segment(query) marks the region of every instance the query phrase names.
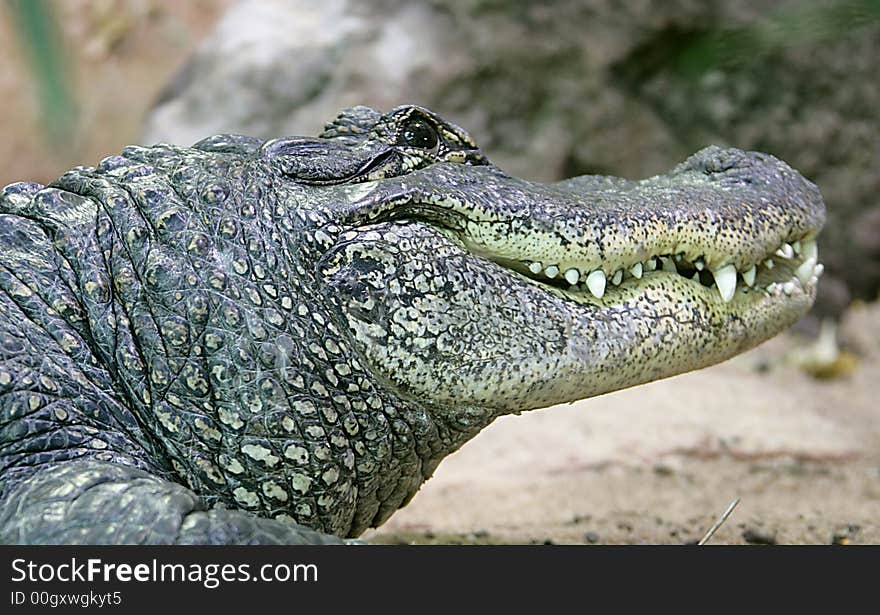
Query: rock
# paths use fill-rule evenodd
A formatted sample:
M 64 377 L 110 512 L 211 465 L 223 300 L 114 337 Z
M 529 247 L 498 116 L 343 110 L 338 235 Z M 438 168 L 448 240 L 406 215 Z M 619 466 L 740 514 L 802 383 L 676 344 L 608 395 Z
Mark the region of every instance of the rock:
M 862 357 L 875 359 L 880 357 L 880 302 L 868 303 L 859 302 L 854 304 L 844 313 L 840 327 L 840 341 L 843 346 L 851 349 Z
M 626 14 L 603 2 L 558 1 L 552 11 L 537 1 L 509 6 L 478 1 L 410 3 L 399 0 L 333 0 L 316 4 L 308 0 L 247 0 L 233 5 L 194 57 L 164 93 L 147 122 L 143 140 L 189 142 L 215 132 L 236 131 L 262 137 L 316 133 L 333 111 L 356 103 L 386 109 L 409 101 L 427 105 L 474 131 L 482 143 L 507 170 L 536 179 L 554 179 L 586 166 L 596 171 L 615 168 L 626 175 L 650 175 L 665 169 L 671 161 L 690 153 L 674 145 L 674 136 L 638 101 L 629 102 L 625 93 L 608 84 L 605 71 L 651 34 L 659 22 L 674 25 L 706 20 L 712 11 L 698 3 L 679 0 L 665 4 L 661 13 L 647 4 L 626 8 Z
M 750 544 L 763 545 L 775 545 L 777 542 L 775 534 L 757 527 L 749 526 L 744 529 L 742 534 L 743 540 Z
M 840 350 L 838 340 L 838 324 L 829 318 L 822 322 L 820 331 L 816 339 L 810 344 L 795 347 L 786 355 L 786 361 L 798 367 L 815 378 L 820 379 L 828 379 L 841 378 L 850 376 L 857 366 L 857 357 L 846 350 Z
M 689 1 L 620 3 L 607 0 L 559 0 L 551 5 L 535 0 L 512 3 L 466 0 L 411 3 L 400 0 L 291 0 L 246 0 L 233 5 L 176 80 L 169 86 L 147 121 L 143 141 L 193 142 L 210 133 L 239 132 L 263 137 L 317 133 L 331 112 L 357 103 L 387 109 L 407 101 L 426 105 L 470 129 L 492 158 L 511 173 L 540 181 L 596 171 L 640 178 L 657 173 L 709 143 L 767 151 L 788 161 L 821 187 L 828 206 L 828 225 L 819 246 L 828 277 L 843 286 L 820 293 L 816 308 L 819 315 L 839 314 L 852 297 L 875 298 L 880 282 L 876 212 L 880 170 L 875 158 L 880 144 L 880 80 L 876 80 L 876 59 L 880 53 L 880 22 L 867 7 L 862 12 L 815 3 L 790 3 L 779 9 L 773 0 L 752 0 L 734 3 Z
M 855 225 L 853 238 L 858 247 L 866 253 L 872 256 L 880 256 L 880 205 L 870 209 L 859 215 Z
M 861 525 L 851 523 L 836 529 L 832 534 L 831 544 L 843 546 L 854 544 L 855 540 L 861 529 Z

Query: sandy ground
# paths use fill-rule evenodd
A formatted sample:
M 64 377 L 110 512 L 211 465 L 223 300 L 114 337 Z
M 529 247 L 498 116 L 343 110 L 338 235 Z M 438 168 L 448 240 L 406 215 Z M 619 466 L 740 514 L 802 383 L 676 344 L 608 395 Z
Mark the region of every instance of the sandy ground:
M 573 404 L 500 419 L 442 464 L 409 505 L 381 528 L 364 536 L 371 542 L 464 543 L 688 543 L 698 541 L 733 500 L 740 497 L 740 503 L 709 544 L 776 543 L 880 543 L 880 406 L 875 393 L 880 371 L 880 325 L 880 306 L 856 309 L 843 328 L 860 355 L 853 373 L 819 381 L 784 359 L 788 352 L 805 344 L 790 335 L 778 338 L 747 354 L 712 368 Z

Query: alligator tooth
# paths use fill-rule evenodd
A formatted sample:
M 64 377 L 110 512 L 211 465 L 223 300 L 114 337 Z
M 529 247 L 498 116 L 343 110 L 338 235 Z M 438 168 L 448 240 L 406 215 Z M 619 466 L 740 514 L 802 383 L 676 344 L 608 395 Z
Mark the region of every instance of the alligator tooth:
M 797 241 L 791 244 L 795 254 L 799 254 L 800 253 L 802 248 L 801 243 L 800 241 Z
M 726 265 L 712 272 L 720 294 L 724 302 L 728 302 L 733 298 L 736 288 L 736 268 L 732 265 Z
M 612 282 L 615 286 L 619 285 L 622 281 L 623 277 L 623 271 L 624 270 L 621 269 L 617 270 L 612 278 Z
M 549 278 L 554 278 L 558 275 L 559 271 L 559 267 L 555 265 L 551 265 L 546 267 L 544 271 L 545 275 Z
M 586 281 L 587 286 L 591 293 L 597 298 L 602 298 L 604 294 L 606 283 L 606 277 L 604 271 L 599 269 L 592 272 L 587 276 Z
M 755 281 L 756 275 L 756 266 L 753 265 L 751 268 L 742 273 L 743 278 L 745 282 L 749 287 L 753 286 Z
M 818 260 L 818 256 L 817 245 L 815 240 L 809 240 L 802 243 L 802 251 L 804 258 L 808 259 L 811 258 Z
M 698 282 L 700 281 L 700 277 L 699 272 L 695 272 L 691 278 L 691 280 Z
M 824 271 L 824 264 L 820 263 L 816 265 L 814 270 L 814 274 L 817 278 L 822 276 L 822 275 Z
M 694 266 L 698 271 L 702 271 L 704 269 L 705 265 L 704 261 L 701 259 L 697 259 L 693 262 Z
M 773 269 L 775 262 L 771 259 L 766 259 L 763 264 L 769 271 L 769 269 Z
M 532 262 L 528 267 L 531 273 L 538 275 L 543 269 L 542 263 L 535 261 L 537 262 Z
M 783 283 L 773 283 L 767 287 L 768 292 L 773 295 L 778 297 L 782 294 L 783 290 Z
M 570 268 L 565 272 L 564 276 L 567 281 L 572 285 L 576 285 L 580 278 L 580 274 L 578 270 L 574 268 Z
M 674 258 L 676 262 L 681 262 L 683 258 L 684 254 L 685 253 L 679 253 L 675 254 Z
M 641 262 L 634 264 L 630 271 L 635 278 L 640 279 L 643 274 L 643 266 Z
M 791 245 L 787 243 L 783 243 L 781 247 L 774 253 L 782 258 L 791 259 L 794 255 L 794 251 Z
M 653 257 L 648 259 L 645 263 L 645 267 L 647 271 L 653 271 L 657 268 L 657 264 L 656 259 Z
M 786 295 L 791 295 L 794 290 L 794 283 L 790 281 L 785 283 L 782 285 L 783 291 Z
M 801 264 L 796 270 L 795 275 L 803 284 L 806 284 L 812 276 L 817 262 L 813 258 L 809 258 Z
M 668 272 L 677 273 L 677 268 L 672 258 L 666 257 L 660 257 L 662 264 L 662 270 Z

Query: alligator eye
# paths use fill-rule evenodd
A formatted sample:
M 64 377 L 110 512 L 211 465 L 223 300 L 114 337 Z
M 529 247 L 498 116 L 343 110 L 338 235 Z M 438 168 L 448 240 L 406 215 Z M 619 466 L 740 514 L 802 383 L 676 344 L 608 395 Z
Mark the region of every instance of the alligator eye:
M 422 119 L 414 119 L 407 122 L 403 127 L 398 137 L 398 145 L 428 149 L 436 148 L 439 142 L 439 138 L 435 129 Z

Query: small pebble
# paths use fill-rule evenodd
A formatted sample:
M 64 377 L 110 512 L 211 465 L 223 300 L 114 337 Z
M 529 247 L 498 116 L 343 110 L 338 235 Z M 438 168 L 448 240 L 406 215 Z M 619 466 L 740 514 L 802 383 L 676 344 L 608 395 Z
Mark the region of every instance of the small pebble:
M 777 544 L 775 535 L 753 527 L 748 527 L 743 531 L 742 536 L 745 541 L 750 544 L 765 545 L 773 545 Z
M 662 464 L 656 464 L 653 468 L 655 475 L 662 476 L 670 476 L 675 473 L 673 468 L 668 465 Z

